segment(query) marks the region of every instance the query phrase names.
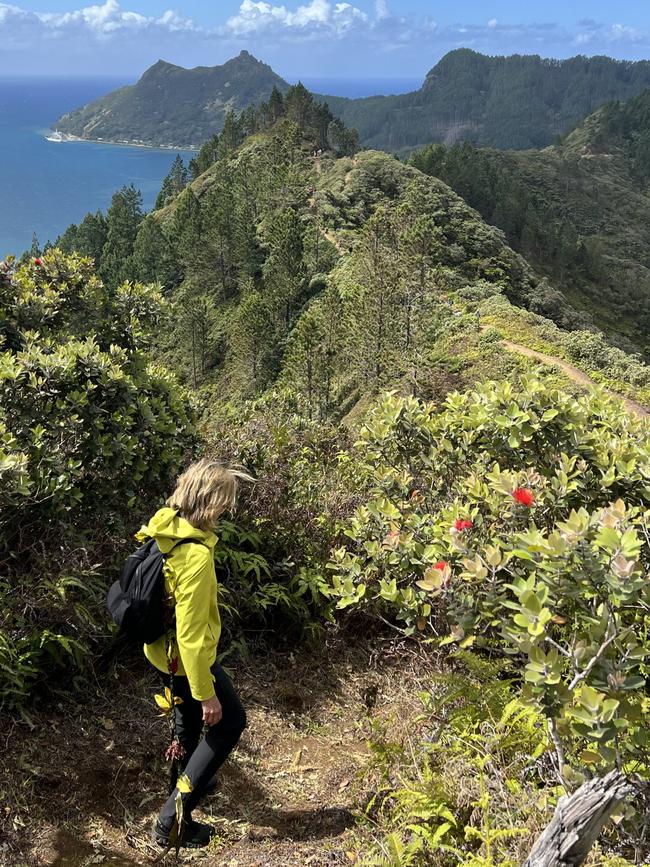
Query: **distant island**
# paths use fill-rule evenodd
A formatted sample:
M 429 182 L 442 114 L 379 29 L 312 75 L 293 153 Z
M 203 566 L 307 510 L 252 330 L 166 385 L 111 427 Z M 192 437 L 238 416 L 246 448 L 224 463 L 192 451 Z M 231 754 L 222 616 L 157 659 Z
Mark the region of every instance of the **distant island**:
M 447 53 L 430 71 L 420 89 L 406 94 L 353 99 L 316 94 L 349 127 L 358 129 L 361 145 L 403 154 L 430 143 L 471 142 L 483 147 L 518 150 L 546 147 L 608 101 L 630 99 L 650 87 L 650 61 L 616 61 L 606 57 L 575 57 L 561 62 L 534 56 L 488 57 L 466 48 Z M 81 140 L 159 147 L 194 149 L 222 130 L 229 111 L 239 113 L 268 99 L 274 88 L 285 94 L 290 85 L 268 66 L 244 51 L 221 66 L 187 69 L 159 60 L 132 86 L 123 87 L 59 119 L 55 125 L 62 135 Z

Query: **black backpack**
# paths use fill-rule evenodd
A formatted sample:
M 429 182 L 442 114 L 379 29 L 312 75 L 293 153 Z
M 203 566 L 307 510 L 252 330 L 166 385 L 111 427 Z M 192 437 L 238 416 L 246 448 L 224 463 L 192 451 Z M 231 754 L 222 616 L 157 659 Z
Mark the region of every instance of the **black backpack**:
M 155 540 L 151 539 L 127 558 L 119 580 L 112 583 L 107 596 L 107 607 L 114 621 L 129 638 L 147 644 L 153 643 L 163 636 L 165 632 L 164 580 L 163 571 L 166 555 L 161 552 Z M 186 539 L 177 543 L 169 553 L 179 546 L 191 542 L 201 544 L 198 540 Z

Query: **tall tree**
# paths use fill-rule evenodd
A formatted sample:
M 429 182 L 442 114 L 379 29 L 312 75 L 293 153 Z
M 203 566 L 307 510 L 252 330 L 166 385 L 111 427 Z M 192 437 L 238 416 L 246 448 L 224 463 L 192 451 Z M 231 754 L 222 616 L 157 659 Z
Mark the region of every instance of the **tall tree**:
M 304 230 L 303 225 L 296 211 L 292 208 L 286 208 L 272 218 L 266 241 L 269 249 L 269 254 L 263 269 L 265 289 L 269 306 L 272 312 L 278 333 L 281 337 L 286 337 L 290 329 L 295 308 L 306 276 L 303 258 L 303 238 Z
M 132 277 L 144 283 L 158 282 L 166 289 L 178 283 L 180 276 L 180 265 L 172 246 L 160 227 L 159 222 L 154 216 L 149 215 L 144 218 L 137 235 L 132 256 Z
M 124 187 L 113 196 L 110 208 L 107 213 L 107 236 L 100 260 L 99 269 L 100 276 L 109 287 L 115 288 L 119 283 L 128 278 L 130 271 L 130 260 L 140 224 L 143 218 L 141 193 L 132 184 Z
M 155 204 L 156 209 L 162 208 L 182 192 L 189 182 L 190 178 L 190 173 L 181 156 L 177 155 L 174 160 L 170 171 L 164 179 Z

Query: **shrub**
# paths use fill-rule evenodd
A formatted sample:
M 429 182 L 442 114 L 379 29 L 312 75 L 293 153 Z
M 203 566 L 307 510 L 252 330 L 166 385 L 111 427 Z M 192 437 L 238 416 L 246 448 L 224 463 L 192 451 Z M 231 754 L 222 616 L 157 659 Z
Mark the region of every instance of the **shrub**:
M 89 260 L 55 251 L 14 271 L 7 267 L 0 275 L 0 331 L 4 344 L 0 359 L 0 550 L 6 573 L 0 588 L 2 615 L 0 621 L 0 703 L 18 705 L 45 668 L 79 667 L 86 656 L 91 636 L 102 632 L 104 583 L 97 562 L 103 557 L 114 558 L 116 540 L 124 536 L 123 519 L 140 498 L 154 502 L 165 490 L 194 444 L 192 409 L 168 372 L 151 364 L 141 349 L 150 325 L 164 314 L 156 290 L 127 284 L 109 295 L 93 272 Z
M 371 493 L 344 530 L 349 542 L 332 552 L 332 591 L 339 607 L 362 606 L 402 622 L 405 632 L 444 636 L 441 643 L 511 654 L 522 672 L 522 695 L 548 718 L 560 778 L 574 783 L 581 777 L 573 767 L 622 765 L 646 773 L 650 708 L 644 694 L 649 647 L 646 639 L 649 592 L 647 583 L 650 457 L 646 423 L 623 414 L 618 405 L 598 396 L 575 399 L 531 379 L 518 392 L 508 383 L 482 385 L 474 393 L 450 395 L 441 412 L 417 400 L 386 397 L 369 416 L 357 445 Z

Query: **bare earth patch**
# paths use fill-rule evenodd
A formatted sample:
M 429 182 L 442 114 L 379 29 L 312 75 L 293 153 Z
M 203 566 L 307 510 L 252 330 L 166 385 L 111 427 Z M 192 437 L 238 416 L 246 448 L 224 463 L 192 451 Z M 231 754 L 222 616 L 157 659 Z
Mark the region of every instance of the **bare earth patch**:
M 358 843 L 357 819 L 369 799 L 361 774 L 370 757 L 366 739 L 372 723 L 379 721 L 400 740 L 420 708 L 414 681 L 425 678 L 430 660 L 387 642 L 380 653 L 338 642 L 318 653 L 273 653 L 232 664 L 231 671 L 248 712 L 249 724 L 238 749 L 222 771 L 217 792 L 202 805 L 203 819 L 213 823 L 218 831 L 208 850 L 182 853 L 180 861 L 231 867 L 289 867 L 349 864 L 355 860 Z M 125 867 L 152 863 L 159 853 L 148 841 L 149 830 L 166 792 L 167 770 L 162 757 L 167 740 L 166 723 L 157 717 L 151 695 L 160 689 L 155 676 L 135 657 L 121 673 L 106 674 L 92 701 L 67 707 L 55 704 L 55 712 L 34 719 L 34 729 L 0 720 L 7 733 L 6 762 L 0 773 L 0 864 L 10 867 Z

